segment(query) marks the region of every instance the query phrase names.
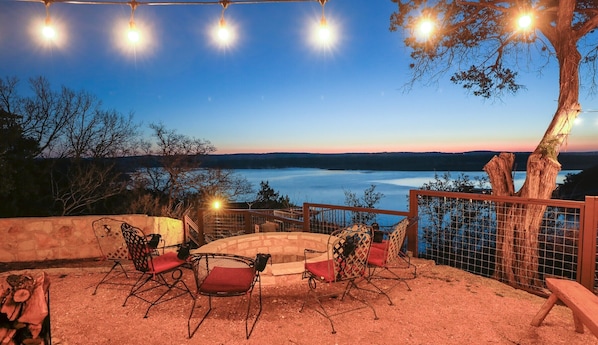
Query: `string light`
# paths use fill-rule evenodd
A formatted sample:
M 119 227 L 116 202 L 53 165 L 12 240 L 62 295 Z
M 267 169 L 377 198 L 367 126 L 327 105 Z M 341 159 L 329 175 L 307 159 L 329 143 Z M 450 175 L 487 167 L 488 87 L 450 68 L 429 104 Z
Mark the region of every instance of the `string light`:
M 53 40 L 54 39 L 56 34 L 51 22 L 49 11 L 50 1 L 45 0 L 45 4 L 46 12 L 46 16 L 44 25 L 42 29 L 42 33 L 45 38 L 49 40 Z
M 46 17 L 45 24 L 42 30 L 43 36 L 50 40 L 57 35 L 52 25 L 49 13 L 49 6 L 54 3 L 84 5 L 129 5 L 131 8 L 131 13 L 127 35 L 128 41 L 133 44 L 139 44 L 142 37 L 135 24 L 134 17 L 134 12 L 137 6 L 141 5 L 154 6 L 183 5 L 221 5 L 223 8 L 216 32 L 217 41 L 222 45 L 229 45 L 234 40 L 235 36 L 233 31 L 224 18 L 224 12 L 230 4 L 234 4 L 238 5 L 245 4 L 280 3 L 301 2 L 318 2 L 322 7 L 322 13 L 317 34 L 318 40 L 322 45 L 330 45 L 334 38 L 333 32 L 328 24 L 324 14 L 324 6 L 329 0 L 195 0 L 187 1 L 183 0 L 179 1 L 143 1 L 131 0 L 127 2 L 116 0 L 19 0 L 29 2 L 39 2 L 44 3 L 46 10 Z
M 532 27 L 532 17 L 531 15 L 526 13 L 527 14 L 524 14 L 519 17 L 517 22 L 520 29 L 527 30 Z
M 139 32 L 136 27 L 134 19 L 134 12 L 138 3 L 134 0 L 130 3 L 131 9 L 131 14 L 129 24 L 129 30 L 127 34 L 128 39 L 132 44 L 136 44 L 140 41 L 140 36 Z
M 336 39 L 335 34 L 334 28 L 330 26 L 326 18 L 325 13 L 325 5 L 328 0 L 317 0 L 321 6 L 321 17 L 315 28 L 314 33 L 314 41 L 317 46 L 324 48 L 330 48 L 334 44 Z
M 224 18 L 224 13 L 227 8 L 230 1 L 226 0 L 221 0 L 220 2 L 222 6 L 221 16 L 216 31 L 216 39 L 218 43 L 222 46 L 227 46 L 231 44 L 233 39 L 233 34 L 231 30 L 227 24 Z

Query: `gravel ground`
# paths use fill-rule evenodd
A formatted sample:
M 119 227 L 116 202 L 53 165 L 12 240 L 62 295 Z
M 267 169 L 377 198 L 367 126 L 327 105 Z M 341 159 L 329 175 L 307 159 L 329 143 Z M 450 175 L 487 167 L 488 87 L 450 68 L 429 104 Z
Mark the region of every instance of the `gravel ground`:
M 306 280 L 299 283 L 262 287 L 263 311 L 250 340 L 246 340 L 244 323 L 245 297 L 214 299 L 213 311 L 192 339 L 187 338 L 187 321 L 192 302 L 190 297 L 178 298 L 153 308 L 147 318 L 142 318 L 147 305 L 136 299 L 131 299 L 124 308 L 122 304 L 128 292 L 127 286 L 102 285 L 96 295 L 92 295 L 95 285 L 111 266 L 101 265 L 61 268 L 43 268 L 50 278 L 52 340 L 53 345 L 134 344 L 333 344 L 555 344 L 582 345 L 598 344 L 598 340 L 586 329 L 584 334 L 575 333 L 571 311 L 563 306 L 555 306 L 540 327 L 531 327 L 530 322 L 545 299 L 492 280 L 444 266 L 437 266 L 428 261 L 417 260 L 418 278 L 409 281 L 410 292 L 403 283 L 391 289 L 389 294 L 395 305 L 389 305 L 382 295 L 365 292 L 358 293 L 373 305 L 379 318 L 375 321 L 372 311 L 367 308 L 341 314 L 333 318 L 337 333 L 332 335 L 329 322 L 311 308 L 299 312 L 308 288 Z M 337 300 L 326 301 L 334 310 L 341 311 L 356 304 L 350 298 L 341 303 Z M 7 274 L 22 273 L 39 274 L 40 270 L 21 270 L 0 273 L 0 282 L 4 282 Z M 184 271 L 188 282 L 192 286 L 191 271 Z M 204 306 L 208 299 L 201 297 L 198 302 Z M 323 285 L 318 285 L 318 289 L 334 289 Z

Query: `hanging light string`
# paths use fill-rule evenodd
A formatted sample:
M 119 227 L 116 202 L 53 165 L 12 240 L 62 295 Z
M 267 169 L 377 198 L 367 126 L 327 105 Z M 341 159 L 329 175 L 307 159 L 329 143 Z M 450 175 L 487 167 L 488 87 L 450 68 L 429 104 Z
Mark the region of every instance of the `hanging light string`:
M 219 1 L 211 0 L 185 1 L 134 1 L 136 0 L 128 1 L 102 1 L 68 0 L 16 0 L 20 2 L 40 2 L 45 4 L 58 3 L 84 5 L 130 5 L 135 4 L 135 6 L 141 5 L 154 6 L 188 5 L 213 5 L 234 4 L 238 5 L 245 4 L 282 3 L 309 2 L 317 2 L 323 5 L 329 0 L 217 0 Z
M 19 2 L 33 2 L 44 3 L 46 10 L 46 19 L 43 33 L 46 38 L 50 40 L 54 40 L 55 34 L 50 22 L 49 5 L 57 3 L 63 4 L 86 5 L 128 5 L 131 9 L 129 24 L 128 38 L 131 43 L 137 43 L 140 39 L 140 34 L 136 27 L 134 13 L 138 6 L 174 6 L 197 5 L 218 5 L 222 6 L 222 10 L 218 26 L 217 40 L 223 45 L 229 45 L 234 39 L 234 34 L 227 24 L 224 18 L 224 11 L 231 5 L 244 5 L 257 4 L 280 3 L 316 2 L 321 5 L 322 9 L 318 34 L 321 44 L 331 44 L 330 33 L 325 16 L 325 5 L 329 0 L 192 0 L 170 1 L 145 1 L 129 0 L 127 1 L 108 0 L 15 0 Z

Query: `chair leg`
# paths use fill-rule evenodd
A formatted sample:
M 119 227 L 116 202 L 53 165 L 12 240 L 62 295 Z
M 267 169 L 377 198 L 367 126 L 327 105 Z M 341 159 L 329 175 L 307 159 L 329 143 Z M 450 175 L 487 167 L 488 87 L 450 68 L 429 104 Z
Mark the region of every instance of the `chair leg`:
M 140 283 L 146 274 L 142 274 L 138 279 L 133 285 L 128 295 L 123 303 L 122 307 L 126 306 L 126 304 L 128 300 L 131 296 L 134 296 L 139 298 L 147 302 L 149 302 L 139 296 L 136 295 L 139 291 L 148 281 L 152 279 L 152 276 L 148 274 L 145 280 L 141 283 Z M 148 290 L 143 290 L 146 291 Z
M 156 305 L 163 303 L 184 295 L 189 294 L 193 299 L 194 297 L 190 290 L 182 279 L 182 272 L 178 272 L 178 277 L 174 279 L 173 283 L 168 283 L 168 281 L 160 274 L 156 276 L 156 280 L 159 280 L 158 284 L 168 287 L 156 300 L 150 302 L 150 305 L 146 311 L 144 318 L 148 317 L 149 310 Z M 180 291 L 178 293 L 165 299 L 163 299 L 167 294 L 171 293 L 175 289 Z M 177 271 L 173 271 L 173 278 L 174 276 Z M 178 286 L 179 283 L 182 284 L 182 288 Z
M 249 315 L 250 311 L 252 295 L 253 293 L 253 288 L 249 293 L 248 299 L 249 298 L 247 309 L 245 322 L 246 334 L 246 339 L 249 339 L 261 314 L 262 310 L 262 306 L 261 285 L 261 281 L 259 277 L 258 279 L 258 303 L 259 305 L 258 312 L 254 320 L 250 329 L 249 330 L 248 323 Z
M 373 282 L 373 277 L 375 273 L 376 269 L 377 268 L 371 268 L 371 266 L 368 273 L 368 277 L 364 279 L 368 284 L 372 285 L 375 289 L 375 291 L 364 288 L 362 288 L 357 286 L 356 288 L 360 290 L 363 290 L 384 295 L 388 301 L 389 306 L 390 305 L 394 305 L 394 304 L 387 292 Z
M 350 296 L 352 298 L 359 301 L 371 309 L 374 315 L 374 320 L 378 320 L 379 319 L 375 310 L 372 305 L 365 300 L 366 299 L 359 298 L 349 292 L 353 288 L 358 289 L 356 282 L 352 280 L 348 282 L 348 285 L 346 294 Z
M 92 295 L 96 295 L 98 289 L 101 284 L 109 284 L 108 280 L 110 280 L 108 278 L 118 265 L 121 269 L 126 278 L 129 278 L 127 273 L 120 261 L 116 260 L 118 261 L 114 261 L 114 263 L 110 270 L 107 272 L 96 286 Z M 122 285 L 115 283 L 111 283 L 113 284 Z M 121 284 L 123 285 L 125 285 L 125 284 Z
M 363 299 L 359 298 L 351 293 L 352 288 L 358 288 L 354 281 L 348 281 L 341 296 L 338 300 L 341 301 L 347 296 L 354 300 L 361 302 L 365 306 L 342 311 L 332 314 L 329 313 L 322 302 L 322 298 L 337 297 L 339 294 L 329 294 L 320 296 L 319 297 L 315 291 L 316 287 L 315 278 L 311 277 L 309 281 L 308 280 L 309 289 L 300 310 L 301 313 L 308 302 L 307 301 L 310 297 L 314 299 L 318 306 L 314 308 L 316 312 L 328 319 L 332 329 L 332 334 L 336 334 L 336 331 L 332 317 L 367 307 L 371 309 L 374 315 L 374 320 L 378 320 L 378 316 L 373 306 Z
M 209 307 L 205 314 L 204 314 L 202 318 L 192 332 L 191 329 L 191 320 L 195 310 L 196 304 L 197 299 L 194 299 L 193 305 L 191 311 L 188 321 L 188 335 L 190 340 L 196 332 L 209 314 L 212 310 L 212 297 L 208 295 L 208 303 Z
M 154 276 L 150 274 L 147 274 L 147 278 L 141 283 L 140 283 L 144 275 L 141 276 L 132 288 L 129 294 L 122 305 L 125 306 L 128 299 L 132 296 L 136 297 L 150 304 L 146 311 L 144 318 L 147 318 L 150 310 L 154 306 L 171 300 L 186 294 L 189 294 L 191 298 L 195 298 L 183 280 L 181 278 L 183 274 L 179 272 L 177 278 L 175 278 L 173 283 L 168 283 L 164 277 L 160 274 Z M 151 300 L 146 298 L 141 294 L 160 287 L 162 286 L 167 288 L 157 299 Z M 179 293 L 166 299 L 162 298 L 175 289 L 176 289 L 180 291 Z M 141 289 L 152 280 L 156 284 L 145 289 Z M 179 283 L 183 285 L 182 287 L 177 286 Z M 174 277 L 174 271 L 172 276 Z

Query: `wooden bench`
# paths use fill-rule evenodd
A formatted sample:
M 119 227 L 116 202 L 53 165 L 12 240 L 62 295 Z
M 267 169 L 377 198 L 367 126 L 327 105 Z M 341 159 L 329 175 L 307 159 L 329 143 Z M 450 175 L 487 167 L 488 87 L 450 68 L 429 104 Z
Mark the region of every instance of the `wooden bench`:
M 561 301 L 572 310 L 576 333 L 584 333 L 584 324 L 598 338 L 598 296 L 575 281 L 552 278 L 546 278 L 546 285 L 552 293 L 547 300 L 542 306 L 531 322 L 531 326 L 539 326 L 558 300 Z

